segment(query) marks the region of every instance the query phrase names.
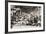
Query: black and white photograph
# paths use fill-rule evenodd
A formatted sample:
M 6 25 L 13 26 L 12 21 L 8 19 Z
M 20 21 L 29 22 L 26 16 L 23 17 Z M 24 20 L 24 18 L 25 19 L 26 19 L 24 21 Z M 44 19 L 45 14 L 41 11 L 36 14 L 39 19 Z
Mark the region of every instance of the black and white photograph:
M 11 2 L 8 2 L 8 32 L 12 32 L 21 31 L 28 31 L 39 30 L 43 30 L 43 4 L 38 4 L 26 3 L 19 3 L 13 2 L 15 3 Z

